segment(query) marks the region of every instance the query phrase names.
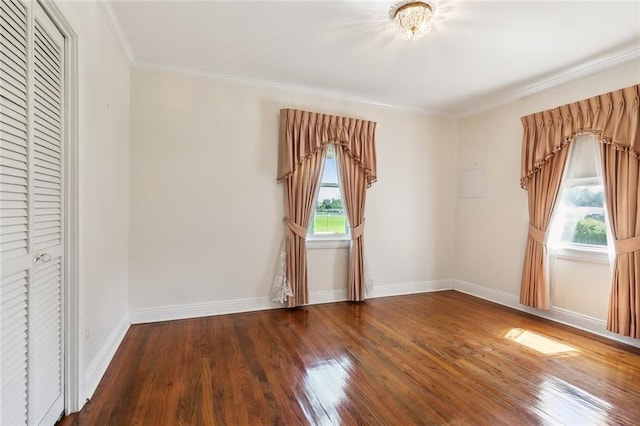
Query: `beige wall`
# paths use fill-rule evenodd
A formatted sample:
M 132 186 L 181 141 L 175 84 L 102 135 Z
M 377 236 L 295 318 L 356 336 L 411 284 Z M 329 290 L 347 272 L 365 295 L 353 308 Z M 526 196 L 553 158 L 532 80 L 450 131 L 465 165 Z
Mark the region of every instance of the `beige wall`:
M 104 362 L 106 348 L 119 342 L 112 342 L 114 332 L 128 322 L 128 247 L 129 225 L 128 221 L 129 201 L 129 68 L 101 12 L 95 2 L 59 2 L 58 7 L 74 30 L 78 38 L 79 146 L 79 258 L 80 322 L 83 358 L 82 377 L 93 383 L 83 383 L 88 398 L 102 373 L 96 365 Z M 90 333 L 85 339 L 85 329 Z
M 552 270 L 551 278 L 552 290 L 552 304 L 557 307 L 599 319 L 605 320 L 607 316 L 610 291 L 611 269 L 608 264 L 563 258 L 551 258 Z
M 149 71 L 130 69 L 95 2 L 58 2 L 58 6 L 79 37 L 79 246 L 80 326 L 90 334 L 82 343 L 82 376 L 93 366 L 94 382 L 102 372 L 94 365 L 108 362 L 115 347 L 114 335 L 128 320 L 128 311 L 267 296 L 282 230 L 282 187 L 275 183 L 279 108 L 291 107 L 365 118 L 379 122 L 377 136 L 379 180 L 368 193 L 366 247 L 372 277 L 378 287 L 456 278 L 517 296 L 526 230 L 526 194 L 518 188 L 521 137 L 520 116 L 639 82 L 640 66 L 637 62 L 459 121 L 373 107 L 349 101 Z M 604 319 L 608 294 L 607 265 L 560 260 L 554 278 L 555 306 Z M 317 249 L 309 252 L 310 289 L 315 292 L 345 289 L 346 249 Z M 456 200 L 456 172 L 473 166 L 485 169 L 485 198 Z M 94 389 L 85 389 L 88 398 Z
M 456 214 L 456 256 L 455 277 L 460 280 L 513 295 L 519 295 L 522 263 L 528 224 L 526 192 L 519 188 L 522 128 L 520 122 L 522 116 L 635 84 L 640 81 L 640 60 L 587 78 L 583 78 L 563 86 L 459 121 L 458 126 L 458 170 L 481 166 L 484 170 L 485 198 L 458 199 Z M 599 319 L 605 319 L 610 285 L 608 265 L 559 259 L 552 285 L 552 298 L 555 306 Z
M 282 233 L 283 189 L 275 180 L 277 160 L 278 112 L 280 108 L 289 107 L 357 117 L 378 121 L 377 140 L 379 180 L 368 193 L 365 238 L 368 259 L 375 285 L 390 285 L 452 278 L 453 262 L 455 147 L 455 120 L 425 117 L 407 112 L 377 108 L 343 100 L 331 99 L 188 76 L 134 69 L 131 73 L 131 113 L 130 310 L 266 297 L 269 292 Z M 309 252 L 310 293 L 345 289 L 347 249 L 316 249 Z

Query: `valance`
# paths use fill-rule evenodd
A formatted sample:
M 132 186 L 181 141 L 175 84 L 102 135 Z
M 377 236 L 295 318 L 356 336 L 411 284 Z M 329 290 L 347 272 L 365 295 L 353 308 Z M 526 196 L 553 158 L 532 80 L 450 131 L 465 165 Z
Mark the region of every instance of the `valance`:
M 552 157 L 570 143 L 576 135 L 584 133 L 594 133 L 600 142 L 612 145 L 615 149 L 628 152 L 636 158 L 640 158 L 640 133 L 638 127 L 640 112 L 640 84 L 628 87 L 542 112 L 538 112 L 521 118 L 524 130 L 522 146 L 522 158 L 520 186 L 526 190 L 530 178 Z
M 376 122 L 298 110 L 292 109 L 281 109 L 280 114 L 280 131 L 278 169 L 277 177 L 278 181 L 282 181 L 289 177 L 298 167 L 301 163 L 312 157 L 321 147 L 329 143 L 340 143 L 346 153 L 364 170 L 368 187 L 377 180 L 375 141 L 375 134 Z

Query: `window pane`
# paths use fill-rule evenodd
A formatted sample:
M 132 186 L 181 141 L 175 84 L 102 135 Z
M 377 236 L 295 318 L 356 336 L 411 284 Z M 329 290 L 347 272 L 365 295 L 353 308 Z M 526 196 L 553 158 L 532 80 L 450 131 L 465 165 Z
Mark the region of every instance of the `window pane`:
M 314 219 L 314 234 L 318 235 L 327 234 L 346 234 L 346 218 L 344 214 L 327 213 L 321 212 L 316 212 Z
M 332 183 L 338 186 L 338 178 L 337 165 L 335 156 L 332 158 L 326 158 L 323 171 L 322 182 L 324 184 Z
M 570 148 L 570 155 L 561 190 L 553 216 L 553 222 L 550 231 L 549 241 L 552 247 L 584 245 L 607 247 L 607 224 L 605 220 L 605 206 L 604 187 L 599 171 L 600 156 L 596 140 L 593 135 L 582 135 L 577 137 Z
M 330 146 L 324 166 L 321 184 L 318 196 L 312 225 L 309 233 L 313 235 L 347 234 L 347 222 L 343 204 L 339 182 L 336 160 L 332 145 Z
M 594 245 L 603 246 L 607 246 L 606 226 L 604 216 L 604 209 L 603 205 L 604 195 L 603 185 L 579 185 L 564 189 L 561 200 L 563 208 L 561 212 L 564 223 L 562 233 L 561 241 L 569 243 Z

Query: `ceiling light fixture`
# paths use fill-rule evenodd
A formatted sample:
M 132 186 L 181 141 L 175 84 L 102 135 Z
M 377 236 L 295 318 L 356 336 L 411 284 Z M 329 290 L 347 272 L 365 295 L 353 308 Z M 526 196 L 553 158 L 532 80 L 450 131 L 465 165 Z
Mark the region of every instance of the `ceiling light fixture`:
M 430 28 L 431 20 L 433 13 L 431 5 L 427 3 L 419 1 L 413 2 L 403 2 L 396 6 L 392 13 L 392 18 L 394 26 L 399 37 L 405 40 L 417 40 L 423 37 L 429 32 Z

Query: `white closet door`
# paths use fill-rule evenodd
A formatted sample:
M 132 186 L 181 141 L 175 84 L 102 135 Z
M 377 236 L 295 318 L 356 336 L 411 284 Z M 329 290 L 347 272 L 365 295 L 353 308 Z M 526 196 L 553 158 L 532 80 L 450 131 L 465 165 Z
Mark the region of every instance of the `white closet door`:
M 53 425 L 63 410 L 63 264 L 63 113 L 64 39 L 37 2 L 23 3 L 19 0 L 0 0 L 2 11 L 0 22 L 2 47 L 0 81 L 0 140 L 2 144 L 0 155 L 0 245 L 2 283 L 0 295 L 0 342 L 2 347 L 0 362 L 0 424 Z
M 3 0 L 0 4 L 0 185 L 0 256 L 1 268 L 0 315 L 0 425 L 18 425 L 27 423 L 27 370 L 28 336 L 27 332 L 28 314 L 28 277 L 32 261 L 28 238 L 29 216 L 28 201 L 29 193 L 28 170 L 29 157 L 27 136 L 28 132 L 28 39 L 27 32 L 28 12 L 26 6 L 16 1 Z
M 52 425 L 63 411 L 63 384 L 62 380 L 63 358 L 62 346 L 63 250 L 63 176 L 62 172 L 63 146 L 63 61 L 64 38 L 38 4 L 34 2 L 34 21 L 32 42 L 33 62 L 32 85 L 33 97 L 31 145 L 32 153 L 31 182 L 30 189 L 31 193 L 32 225 L 31 243 L 35 261 L 31 270 L 29 286 L 29 314 L 28 331 L 29 337 L 28 368 L 29 406 L 28 415 L 29 424 Z

